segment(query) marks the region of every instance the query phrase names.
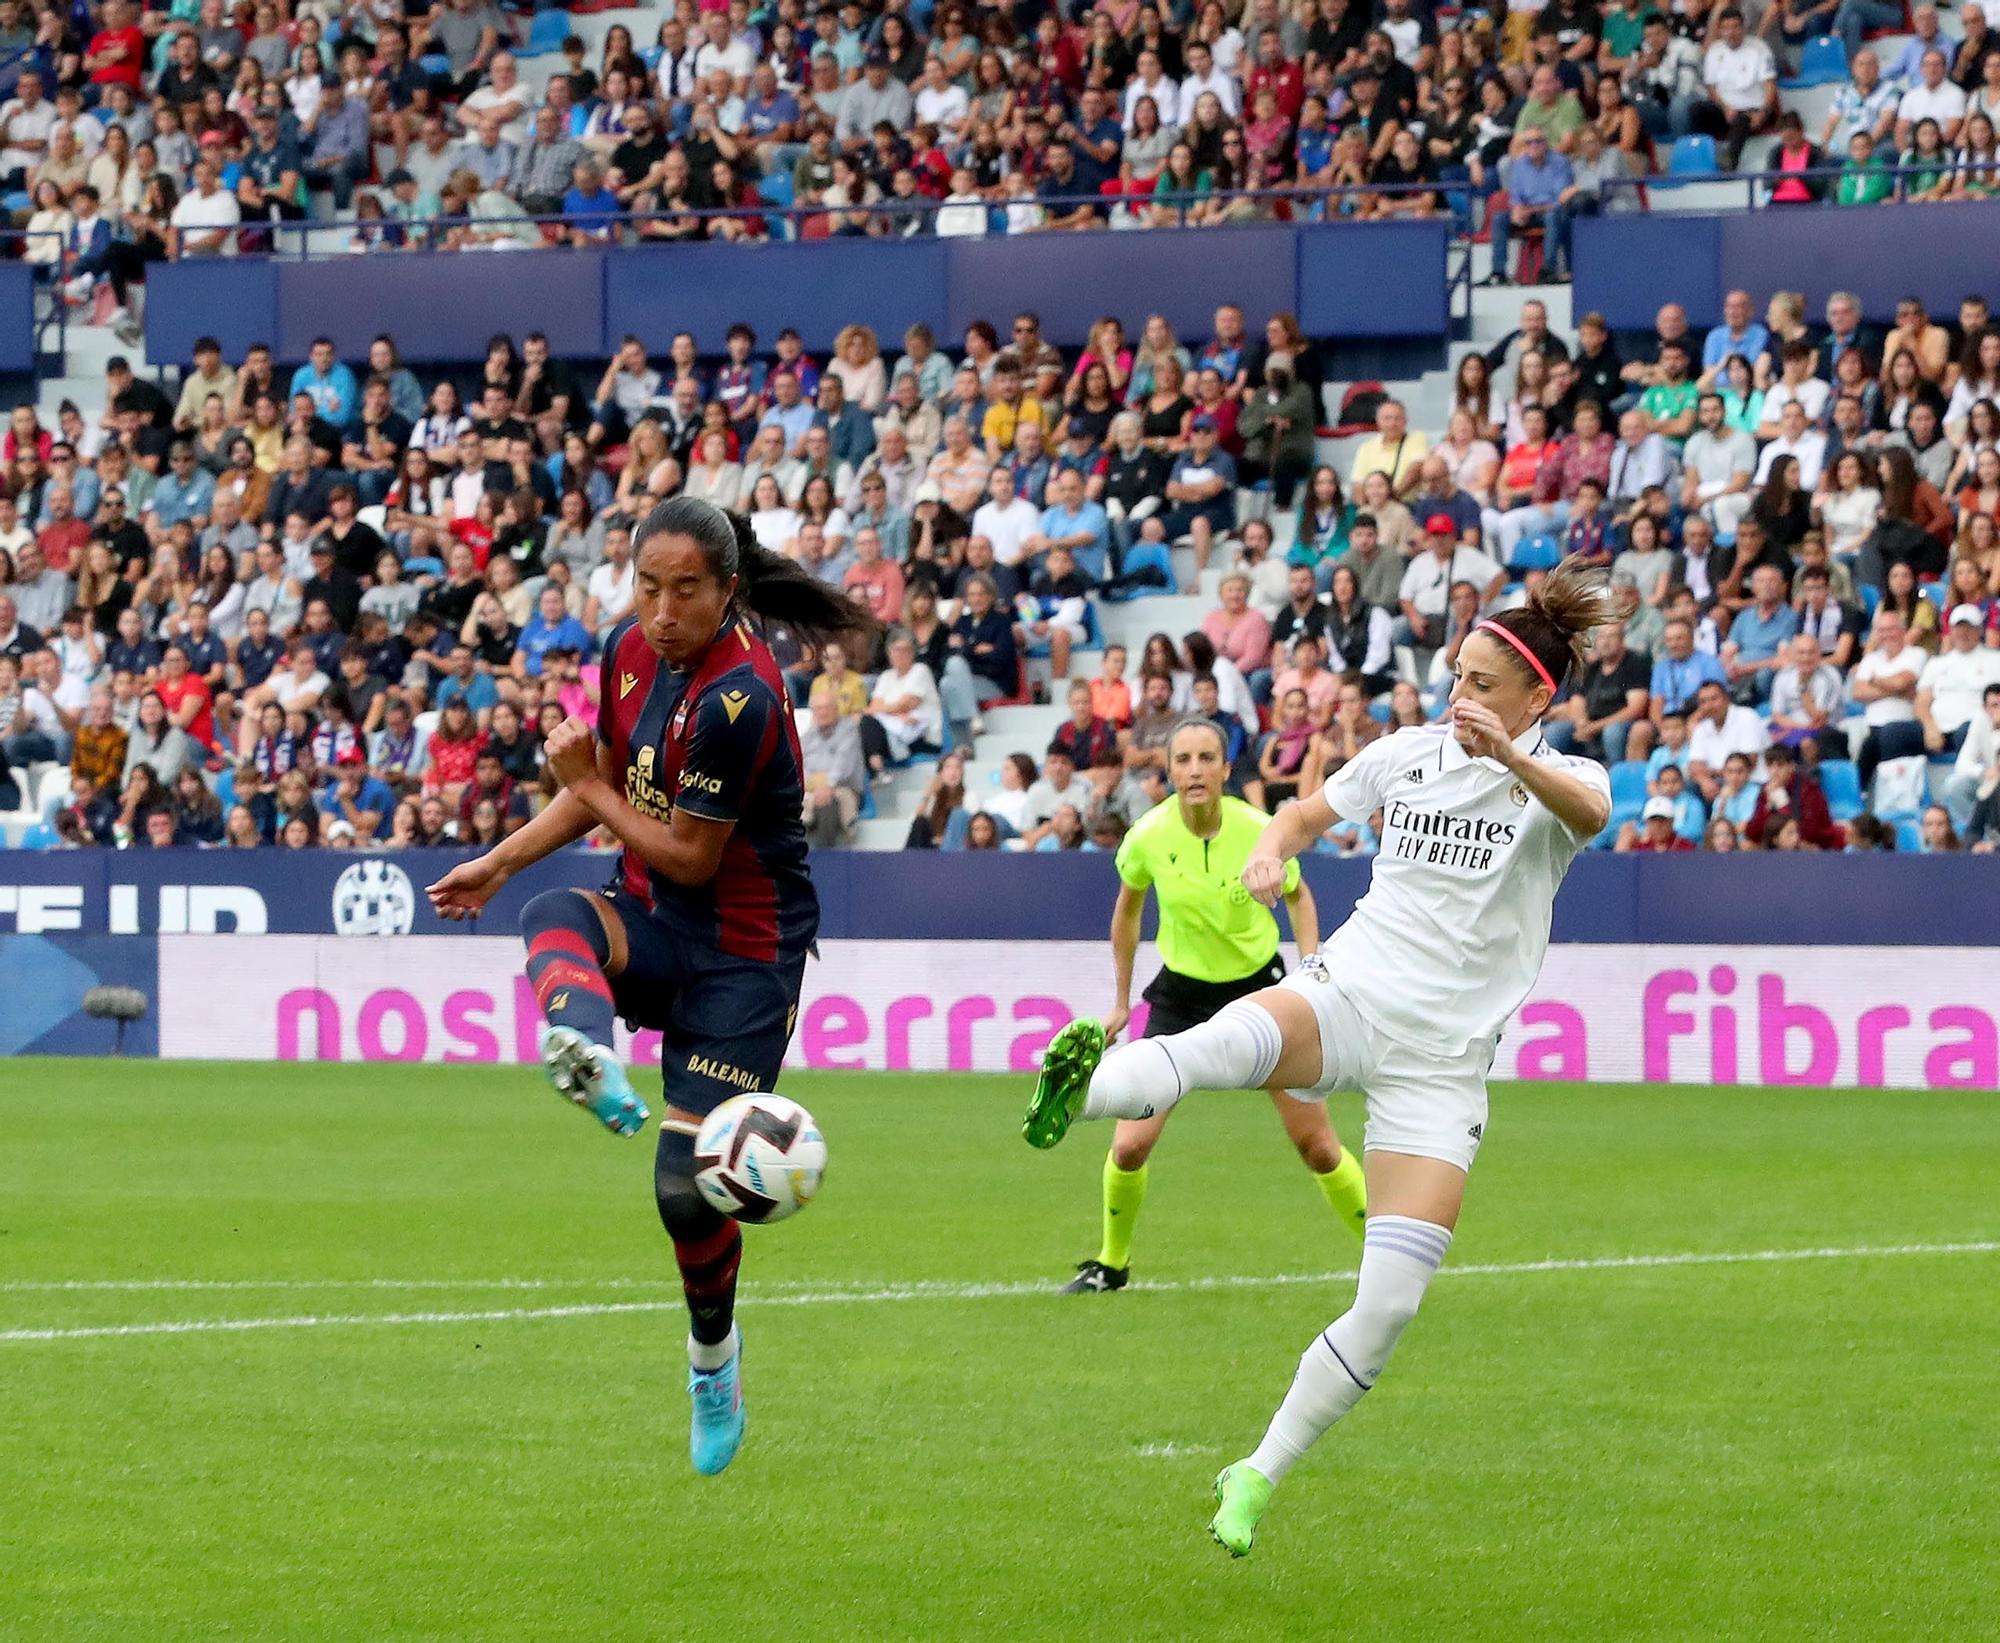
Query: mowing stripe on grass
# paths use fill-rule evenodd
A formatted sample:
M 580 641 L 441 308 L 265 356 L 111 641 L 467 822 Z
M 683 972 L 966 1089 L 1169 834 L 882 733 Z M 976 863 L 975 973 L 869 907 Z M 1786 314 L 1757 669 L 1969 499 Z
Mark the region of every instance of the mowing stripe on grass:
M 525 1321 L 678 1311 L 683 1303 L 678 1295 L 668 1299 L 453 1311 L 429 1311 L 372 1315 L 310 1314 L 260 1318 L 171 1320 L 112 1325 L 19 1328 L 0 1331 L 0 1344 L 344 1327 L 379 1327 Z M 2000 1252 L 2000 1240 L 1723 1252 L 1688 1252 L 1445 1266 L 1439 1277 L 1482 1277 L 1826 1261 L 1977 1255 Z M 927 1300 L 979 1300 L 1052 1296 L 1056 1292 L 1049 1281 L 970 1284 L 935 1281 L 873 1287 L 745 1290 L 743 1299 L 765 1306 L 867 1305 Z M 1161 1293 L 1270 1288 L 1352 1282 L 1352 1272 L 1194 1278 L 1132 1284 L 1131 1289 Z M 528 1287 L 544 1280 L 487 1280 L 479 1286 Z M 149 1281 L 170 1288 L 199 1281 Z

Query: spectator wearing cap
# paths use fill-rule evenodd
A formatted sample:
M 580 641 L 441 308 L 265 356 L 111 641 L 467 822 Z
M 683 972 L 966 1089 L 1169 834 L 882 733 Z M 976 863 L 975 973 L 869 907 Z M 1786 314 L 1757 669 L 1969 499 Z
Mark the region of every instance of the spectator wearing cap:
M 1655 795 L 1644 803 L 1638 828 L 1626 823 L 1614 846 L 1615 851 L 1627 853 L 1672 853 L 1693 851 L 1694 845 L 1675 831 L 1675 801 L 1670 798 Z
M 1185 535 L 1191 538 L 1199 570 L 1205 568 L 1217 534 L 1229 531 L 1235 523 L 1236 461 L 1219 448 L 1217 420 L 1205 413 L 1196 413 L 1189 422 L 1189 448 L 1175 459 L 1164 492 L 1171 506 L 1162 519 L 1167 539 L 1171 542 Z
M 1460 543 L 1454 519 L 1440 512 L 1425 519 L 1423 550 L 1413 557 L 1404 572 L 1396 595 L 1403 615 L 1397 626 L 1396 641 L 1427 649 L 1441 648 L 1445 640 L 1445 620 L 1452 585 L 1466 581 L 1477 591 L 1480 609 L 1488 608 L 1506 583 L 1504 568 L 1481 549 Z
M 1926 755 L 1932 758 L 1956 757 L 1966 743 L 1973 720 L 1982 714 L 1986 688 L 2000 682 L 2000 651 L 1982 644 L 1983 616 L 1979 607 L 1969 603 L 1954 607 L 1948 614 L 1945 641 L 1938 654 L 1925 663 L 1915 691 L 1912 717 L 1875 727 L 1859 755 L 1864 782 L 1881 760 Z M 1960 826 L 1970 819 L 1977 778 L 1969 771 L 1954 770 L 1945 787 L 1944 801 Z

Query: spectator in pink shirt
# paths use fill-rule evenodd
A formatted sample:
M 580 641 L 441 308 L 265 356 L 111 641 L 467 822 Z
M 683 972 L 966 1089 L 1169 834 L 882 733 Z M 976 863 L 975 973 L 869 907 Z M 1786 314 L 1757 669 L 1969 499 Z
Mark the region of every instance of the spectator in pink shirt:
M 1227 657 L 1245 677 L 1266 666 L 1271 646 L 1271 628 L 1268 619 L 1247 604 L 1252 587 L 1250 577 L 1240 572 L 1232 572 L 1223 578 L 1219 590 L 1221 606 L 1204 617 L 1201 627 L 1220 655 Z
M 1323 666 L 1323 641 L 1317 634 L 1301 631 L 1294 640 L 1291 653 L 1292 665 L 1277 674 L 1273 682 L 1273 699 L 1277 701 L 1293 690 L 1302 691 L 1306 695 L 1309 717 L 1314 724 L 1325 723 L 1336 701 L 1340 680 Z

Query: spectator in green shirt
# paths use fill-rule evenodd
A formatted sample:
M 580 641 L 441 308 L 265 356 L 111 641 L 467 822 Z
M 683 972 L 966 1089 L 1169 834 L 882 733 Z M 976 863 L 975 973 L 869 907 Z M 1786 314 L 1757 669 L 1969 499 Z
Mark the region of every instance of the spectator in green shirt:
M 1843 206 L 1876 204 L 1891 198 L 1895 185 L 1895 176 L 1892 168 L 1883 165 L 1876 159 L 1874 138 L 1868 131 L 1862 130 L 1854 133 L 1849 142 L 1848 155 L 1835 188 L 1835 203 Z
M 1689 357 L 1685 346 L 1669 342 L 1661 349 L 1660 362 L 1662 380 L 1644 391 L 1639 406 L 1651 419 L 1654 428 L 1677 454 L 1695 425 L 1700 387 L 1689 375 Z
M 1600 73 L 1621 80 L 1626 69 L 1641 47 L 1645 21 L 1658 9 L 1648 0 L 1621 0 L 1603 11 L 1597 65 Z
M 1552 150 L 1566 154 L 1573 148 L 1576 131 L 1585 123 L 1586 117 L 1577 96 L 1563 88 L 1556 69 L 1552 64 L 1544 63 L 1534 69 L 1527 97 L 1521 105 L 1514 127 L 1512 150 L 1517 153 L 1524 147 L 1525 132 L 1536 128 L 1545 134 Z

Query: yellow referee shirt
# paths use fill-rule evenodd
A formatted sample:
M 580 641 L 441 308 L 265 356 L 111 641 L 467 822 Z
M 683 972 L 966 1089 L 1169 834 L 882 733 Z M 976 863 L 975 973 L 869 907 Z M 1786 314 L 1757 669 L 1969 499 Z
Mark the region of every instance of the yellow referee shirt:
M 1128 832 L 1115 858 L 1121 880 L 1134 890 L 1155 889 L 1160 904 L 1158 947 L 1165 967 L 1191 979 L 1220 983 L 1242 980 L 1267 966 L 1280 946 L 1276 914 L 1251 898 L 1240 880 L 1252 849 L 1270 818 L 1240 799 L 1223 797 L 1220 827 L 1212 839 L 1196 837 L 1185 825 L 1178 800 L 1171 799 L 1152 810 Z M 1287 894 L 1297 889 L 1301 876 L 1295 859 L 1286 864 L 1283 886 Z

